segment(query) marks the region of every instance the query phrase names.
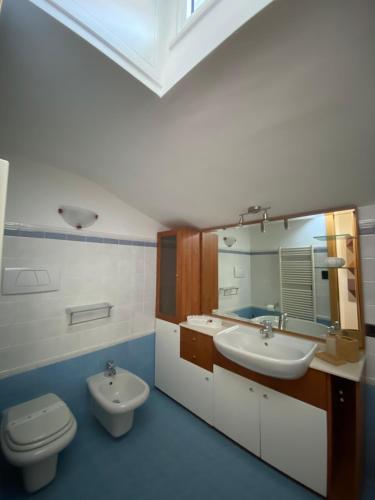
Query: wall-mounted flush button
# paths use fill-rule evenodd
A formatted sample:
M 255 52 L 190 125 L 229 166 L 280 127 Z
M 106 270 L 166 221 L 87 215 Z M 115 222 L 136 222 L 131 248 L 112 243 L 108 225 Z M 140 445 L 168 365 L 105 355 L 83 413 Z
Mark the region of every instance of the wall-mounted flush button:
M 39 286 L 46 286 L 50 284 L 50 276 L 47 270 L 37 270 L 35 272 Z
M 59 270 L 53 266 L 42 266 L 44 267 L 26 268 L 4 268 L 3 272 L 2 289 L 2 295 L 26 294 L 54 291 L 59 290 L 60 282 Z

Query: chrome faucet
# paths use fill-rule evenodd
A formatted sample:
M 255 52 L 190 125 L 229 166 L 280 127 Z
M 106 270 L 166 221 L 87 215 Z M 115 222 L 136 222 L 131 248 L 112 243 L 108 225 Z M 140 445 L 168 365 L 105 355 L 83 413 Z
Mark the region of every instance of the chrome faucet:
M 116 374 L 115 362 L 113 361 L 107 361 L 105 365 L 105 370 L 104 375 L 107 377 L 114 377 Z
M 282 330 L 284 330 L 286 327 L 288 316 L 288 315 L 285 311 L 284 313 L 280 313 L 278 320 L 278 328 Z
M 265 338 L 270 338 L 274 336 L 272 328 L 273 322 L 270 320 L 265 320 L 263 321 L 262 322 L 262 326 L 263 325 L 259 332 L 262 337 Z

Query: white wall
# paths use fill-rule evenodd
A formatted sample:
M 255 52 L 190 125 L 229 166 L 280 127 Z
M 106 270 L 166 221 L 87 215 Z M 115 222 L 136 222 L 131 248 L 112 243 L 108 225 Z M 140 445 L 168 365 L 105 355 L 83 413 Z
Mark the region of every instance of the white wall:
M 278 255 L 266 254 L 246 256 L 233 254 L 219 254 L 219 286 L 241 286 L 239 296 L 219 297 L 219 309 L 228 310 L 251 305 L 265 308 L 268 304 L 279 307 L 280 299 L 279 261 Z M 234 236 L 237 240 L 230 250 L 238 250 L 250 252 L 278 251 L 280 246 L 302 246 L 311 245 L 321 247 L 327 245 L 314 238 L 313 236 L 324 235 L 326 231 L 324 214 L 312 217 L 289 221 L 289 230 L 285 231 L 283 222 L 273 222 L 266 227 L 266 233 L 261 233 L 259 224 L 230 229 L 218 232 L 220 249 L 229 249 L 225 246 L 223 238 L 227 236 Z M 329 287 L 328 280 L 322 280 L 320 270 L 316 270 L 317 313 L 318 317 L 329 319 Z M 234 280 L 233 275 L 233 265 L 241 263 L 247 270 L 248 281 L 251 287 L 246 286 L 244 279 Z M 316 255 L 317 261 L 327 255 L 320 253 Z
M 239 289 L 237 295 L 229 295 L 225 296 L 219 293 L 219 309 L 223 311 L 230 311 L 248 306 L 252 303 L 251 298 L 250 260 L 250 256 L 245 254 L 223 253 L 219 252 L 219 288 L 224 287 L 235 287 Z M 240 266 L 244 272 L 244 278 L 238 278 L 234 276 L 234 266 Z
M 283 221 L 276 221 L 267 226 L 265 232 L 261 234 L 259 225 L 249 226 L 251 242 L 251 250 L 259 252 L 266 251 L 278 251 L 280 246 L 285 247 L 312 246 L 319 247 L 326 246 L 326 243 L 315 239 L 314 236 L 325 235 L 326 231 L 324 215 L 318 215 L 301 219 L 289 220 L 289 230 L 285 230 Z M 251 270 L 253 279 L 252 294 L 253 304 L 263 308 L 269 304 L 280 304 L 280 296 L 279 255 L 251 255 Z M 329 286 L 328 281 L 322 280 L 320 271 L 316 270 L 315 275 L 316 279 L 317 311 L 317 316 L 329 319 Z M 327 254 L 317 254 L 315 258 L 319 259 Z
M 252 305 L 259 307 L 264 308 L 268 305 L 272 305 L 279 310 L 280 306 L 280 282 L 279 255 L 250 255 L 252 280 L 251 287 Z
M 264 233 L 261 233 L 259 224 L 250 227 L 251 251 L 278 250 L 280 246 L 292 247 L 305 246 L 326 246 L 327 243 L 314 239 L 314 236 L 326 235 L 325 219 L 324 215 L 318 215 L 312 217 L 290 220 L 288 230 L 285 230 L 283 221 L 275 221 L 271 222 Z
M 99 220 L 89 229 L 95 232 L 111 233 L 155 240 L 156 232 L 165 228 L 149 217 L 134 209 L 95 183 L 67 171 L 40 164 L 21 158 L 11 157 L 11 161 L 6 216 L 6 222 L 18 222 L 26 224 L 59 227 L 63 229 L 73 229 L 63 221 L 57 210 L 61 204 L 76 206 L 93 210 L 99 214 Z M 105 166 L 103 166 L 103 175 L 105 175 Z
M 231 228 L 224 231 L 218 231 L 218 243 L 219 250 L 218 269 L 219 287 L 238 287 L 238 294 L 225 296 L 219 293 L 219 309 L 223 311 L 230 311 L 244 307 L 251 305 L 251 280 L 250 257 L 247 253 L 243 254 L 234 252 L 250 252 L 250 236 L 249 231 L 245 228 Z M 244 278 L 238 278 L 234 276 L 234 266 L 241 266 L 244 272 Z M 235 237 L 236 241 L 231 248 L 224 243 L 224 237 Z
M 359 219 L 362 232 L 365 231 L 366 226 L 371 228 L 368 234 L 362 234 L 360 239 L 361 253 L 362 283 L 363 281 L 363 295 L 365 322 L 370 325 L 375 325 L 375 205 L 360 207 L 359 212 Z M 367 378 L 370 383 L 375 384 L 375 338 L 366 337 L 367 359 Z
M 152 246 L 111 244 L 43 238 L 15 236 L 4 236 L 3 267 L 57 266 L 61 274 L 60 290 L 53 292 L 23 295 L 0 295 L 0 376 L 8 375 L 19 371 L 139 336 L 151 333 L 154 329 L 156 258 L 156 248 Z M 127 239 L 155 240 L 159 224 L 128 206 L 95 184 L 72 174 L 44 166 L 12 162 L 10 168 L 10 178 L 8 194 L 7 219 L 33 225 L 37 227 L 52 226 L 70 233 L 82 235 L 88 234 L 65 225 L 56 211 L 60 202 L 91 208 L 98 211 L 100 218 L 97 224 L 101 234 L 110 236 L 114 233 Z M 75 326 L 69 326 L 65 307 L 105 302 L 114 304 L 112 317 Z

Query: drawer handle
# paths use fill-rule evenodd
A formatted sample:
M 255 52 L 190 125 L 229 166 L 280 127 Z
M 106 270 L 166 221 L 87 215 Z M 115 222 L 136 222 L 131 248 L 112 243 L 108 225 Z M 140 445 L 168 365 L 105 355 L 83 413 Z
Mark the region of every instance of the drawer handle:
M 193 336 L 192 341 L 196 341 L 197 340 L 195 336 L 194 338 Z
M 263 397 L 264 399 L 268 399 L 268 395 L 267 394 L 263 394 Z
M 249 387 L 249 390 L 250 392 L 254 392 L 254 389 L 251 387 Z
M 195 359 L 198 357 L 194 354 L 193 356 L 192 354 L 192 358 Z
M 209 381 L 209 377 L 205 377 L 205 380 L 208 381 Z

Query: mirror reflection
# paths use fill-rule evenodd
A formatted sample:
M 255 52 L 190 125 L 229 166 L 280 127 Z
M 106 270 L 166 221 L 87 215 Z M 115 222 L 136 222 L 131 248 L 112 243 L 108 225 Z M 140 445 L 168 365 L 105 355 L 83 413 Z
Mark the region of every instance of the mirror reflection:
M 311 336 L 325 338 L 329 326 L 337 329 L 358 330 L 360 321 L 358 305 L 357 230 L 355 210 L 346 210 L 240 226 L 216 231 L 218 250 L 218 308 L 215 313 L 259 323 L 270 320 L 274 327 Z

